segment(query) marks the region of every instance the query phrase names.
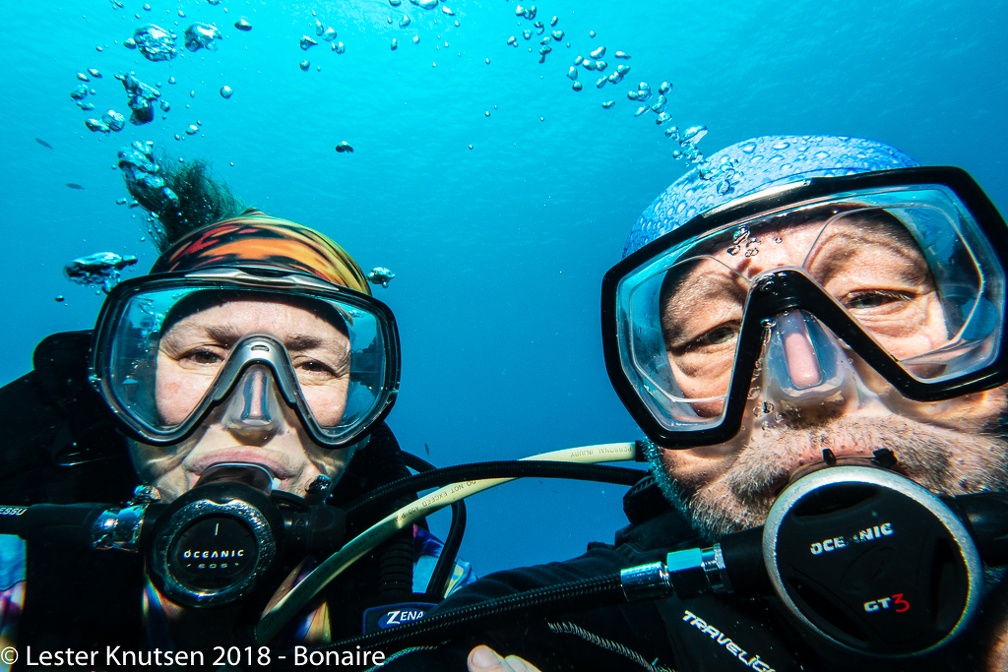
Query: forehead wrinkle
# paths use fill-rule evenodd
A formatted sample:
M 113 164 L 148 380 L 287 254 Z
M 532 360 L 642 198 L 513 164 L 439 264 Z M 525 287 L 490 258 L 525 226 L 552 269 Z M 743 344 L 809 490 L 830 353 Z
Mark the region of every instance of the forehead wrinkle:
M 930 283 L 930 273 L 916 243 L 905 229 L 883 224 L 869 228 L 865 225 L 844 224 L 836 228 L 827 227 L 809 255 L 805 266 L 816 278 L 827 279 L 835 275 L 842 265 L 849 264 L 851 259 L 863 254 L 877 263 L 881 255 L 888 254 L 907 262 L 900 274 L 903 280 L 914 283 Z M 887 268 L 886 272 L 892 273 L 893 268 Z
M 298 347 L 317 347 L 337 335 L 346 338 L 345 323 L 336 324 L 314 311 L 303 307 L 275 302 L 251 301 L 242 300 L 225 302 L 205 308 L 176 321 L 164 335 L 184 335 L 204 337 L 223 343 L 232 343 L 249 334 L 256 333 L 271 334 L 280 340 L 293 342 L 297 338 Z M 331 329 L 333 334 L 325 333 Z
M 801 267 L 826 223 L 825 219 L 818 215 L 813 217 L 806 212 L 799 212 L 772 219 L 745 223 L 748 234 L 737 241 L 720 238 L 705 241 L 691 250 L 691 254 L 705 257 L 750 280 L 769 270 L 790 267 Z
M 341 349 L 337 344 L 338 339 L 334 337 L 328 338 L 316 334 L 300 333 L 284 334 L 274 333 L 268 330 L 260 330 L 247 332 L 238 330 L 233 324 L 215 324 L 213 325 L 203 325 L 188 327 L 197 331 L 201 330 L 214 342 L 231 345 L 250 333 L 266 333 L 282 341 L 285 348 L 289 351 L 301 351 L 330 348 L 334 350 Z

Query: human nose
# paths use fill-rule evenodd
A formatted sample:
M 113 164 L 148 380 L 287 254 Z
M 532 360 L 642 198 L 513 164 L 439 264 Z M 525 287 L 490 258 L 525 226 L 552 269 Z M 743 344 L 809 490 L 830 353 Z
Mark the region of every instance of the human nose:
M 273 377 L 265 366 L 255 365 L 246 370 L 236 384 L 226 405 L 223 417 L 224 426 L 233 433 L 246 435 L 250 438 L 258 437 L 261 441 L 275 434 L 283 424 L 284 418 Z
M 779 314 L 767 322 L 769 333 L 764 352 L 761 375 L 763 391 L 768 401 L 775 402 L 776 410 L 789 419 L 812 422 L 840 415 L 857 401 L 856 373 L 847 354 L 837 338 L 814 317 L 801 310 L 790 310 Z

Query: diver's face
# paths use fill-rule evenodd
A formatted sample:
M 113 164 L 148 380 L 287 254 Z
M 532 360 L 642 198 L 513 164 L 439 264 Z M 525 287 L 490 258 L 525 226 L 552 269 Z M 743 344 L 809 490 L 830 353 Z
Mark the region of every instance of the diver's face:
M 663 462 L 697 527 L 711 536 L 762 524 L 776 495 L 798 468 L 822 461 L 827 448 L 836 458 L 870 458 L 876 449 L 889 448 L 897 458 L 896 470 L 936 492 L 954 494 L 1007 487 L 1008 450 L 996 427 L 1007 406 L 1005 387 L 941 402 L 923 403 L 906 400 L 828 330 L 803 311 L 782 312 L 766 329 L 766 343 L 775 330 L 779 349 L 765 347 L 751 386 L 744 425 L 733 441 L 715 446 L 663 451 Z M 760 274 L 772 269 L 801 268 L 851 313 L 884 348 L 900 359 L 935 350 L 949 339 L 940 301 L 923 257 L 905 231 L 876 221 L 861 227 L 854 219 L 826 228 L 818 221 L 761 231 L 759 253 L 752 256 L 715 251 L 685 275 L 665 284 L 662 323 L 670 368 L 684 396 L 697 401 L 691 405 L 699 417 L 718 417 L 733 370 L 733 359 L 748 286 Z M 833 374 L 824 377 L 823 359 L 831 359 Z M 815 347 L 809 333 L 820 332 Z
M 156 374 L 155 396 L 158 413 L 166 424 L 179 424 L 206 394 L 234 344 L 248 334 L 268 334 L 285 346 L 306 402 L 321 425 L 336 425 L 345 411 L 348 391 L 349 339 L 343 331 L 305 308 L 278 302 L 251 300 L 233 300 L 201 310 L 175 322 L 160 340 Z M 133 443 L 132 458 L 141 477 L 158 488 L 163 498 L 170 501 L 191 488 L 207 468 L 219 463 L 251 463 L 265 468 L 274 476 L 274 488 L 301 495 L 320 474 L 338 480 L 352 451 L 325 449 L 311 439 L 294 411 L 281 400 L 270 369 L 258 363 L 243 371 L 227 399 L 211 411 L 194 433 L 177 445 L 163 447 Z

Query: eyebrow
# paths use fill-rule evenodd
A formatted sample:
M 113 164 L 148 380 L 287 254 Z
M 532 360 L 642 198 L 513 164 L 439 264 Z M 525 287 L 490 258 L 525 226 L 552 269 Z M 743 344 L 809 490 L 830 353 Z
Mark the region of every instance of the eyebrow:
M 332 347 L 334 339 L 327 339 L 310 334 L 298 333 L 289 336 L 283 340 L 284 347 L 289 351 L 301 351 Z M 240 332 L 231 325 L 213 325 L 198 327 L 206 333 L 208 337 L 222 344 L 232 345 L 247 334 Z
M 296 334 L 285 340 L 284 345 L 289 350 L 307 350 L 332 347 L 336 350 L 335 343 L 335 339 L 327 339 L 312 335 L 306 334 Z
M 672 345 L 672 341 L 681 336 L 683 331 L 681 323 L 691 315 L 709 311 L 710 306 L 701 305 L 701 299 L 710 299 L 714 294 L 727 295 L 742 304 L 748 291 L 748 286 L 743 286 L 738 282 L 732 282 L 740 276 L 729 271 L 722 273 L 717 272 L 713 269 L 705 270 L 695 268 L 675 278 L 668 274 L 660 292 L 662 328 L 667 345 Z M 715 266 L 724 268 L 722 264 L 714 260 Z M 685 310 L 677 308 L 686 305 Z

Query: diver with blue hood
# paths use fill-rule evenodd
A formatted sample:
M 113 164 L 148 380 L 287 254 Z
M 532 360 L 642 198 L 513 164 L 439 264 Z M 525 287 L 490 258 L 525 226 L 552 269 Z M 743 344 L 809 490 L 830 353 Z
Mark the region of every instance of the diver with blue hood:
M 93 331 L 53 334 L 36 347 L 34 371 L 0 389 L 11 422 L 0 451 L 5 467 L 0 486 L 0 541 L 0 642 L 23 651 L 104 651 L 106 646 L 145 652 L 141 660 L 105 661 L 109 667 L 211 666 L 214 647 L 253 645 L 251 630 L 265 606 L 280 599 L 355 528 L 347 504 L 428 465 L 402 451 L 385 421 L 399 391 L 399 337 L 391 309 L 373 297 L 363 270 L 343 248 L 314 229 L 246 207 L 197 160 L 157 171 L 149 148 L 139 143 L 119 154 L 131 193 L 152 213 L 160 254 L 149 274 L 122 282 L 109 292 Z M 263 645 L 321 644 L 360 631 L 407 604 L 417 611 L 473 577 L 419 521 L 370 552 Z M 150 658 L 153 652 L 202 652 L 203 659 Z M 152 169 L 135 181 L 134 153 Z M 0 667 L 31 665 L 23 655 L 19 662 L 3 659 Z M 82 663 L 75 658 L 56 662 L 70 668 Z
M 621 670 L 1008 670 L 1008 602 L 1001 572 L 1008 483 L 1006 310 L 1008 230 L 999 212 L 969 175 L 958 168 L 923 167 L 899 149 L 871 140 L 823 136 L 773 136 L 747 140 L 720 151 L 676 181 L 644 211 L 627 239 L 622 260 L 606 273 L 602 286 L 603 345 L 609 377 L 623 403 L 647 436 L 641 454 L 653 473 L 629 492 L 623 502 L 630 523 L 611 544 L 595 543 L 579 559 L 491 574 L 460 591 L 433 612 L 496 609 L 513 597 L 597 577 L 620 576 L 627 600 L 637 590 L 636 577 L 655 571 L 670 588 L 639 601 L 605 604 L 570 593 L 578 608 L 544 611 L 532 600 L 523 619 L 514 614 L 487 627 L 459 627 L 435 649 L 400 653 L 387 669 L 496 671 Z M 741 539 L 753 542 L 756 572 L 733 572 Z M 963 517 L 945 508 L 982 500 L 999 503 L 985 515 Z M 905 510 L 878 497 L 886 489 L 924 506 Z M 963 541 L 987 523 L 997 528 L 992 543 Z M 924 531 L 934 518 L 949 536 Z M 899 546 L 919 533 L 920 544 Z

